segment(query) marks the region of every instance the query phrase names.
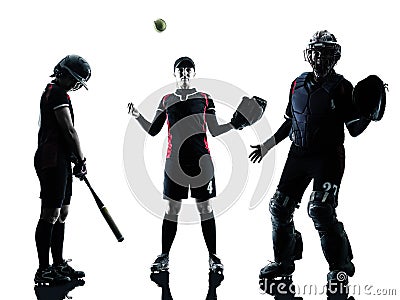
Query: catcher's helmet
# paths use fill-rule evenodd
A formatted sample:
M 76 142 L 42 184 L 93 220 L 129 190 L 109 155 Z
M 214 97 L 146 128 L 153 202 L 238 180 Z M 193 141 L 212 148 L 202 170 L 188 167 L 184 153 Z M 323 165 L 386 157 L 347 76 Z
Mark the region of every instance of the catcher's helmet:
M 71 89 L 73 90 L 77 90 L 83 86 L 88 90 L 86 83 L 90 78 L 91 74 L 91 70 L 90 66 L 86 60 L 81 57 L 77 55 L 71 54 L 73 55 L 68 55 L 59 62 L 54 68 L 54 73 L 50 76 L 58 78 L 64 75 L 64 76 L 68 74 L 72 76 L 78 83 Z
M 341 56 L 341 46 L 337 42 L 335 36 L 326 30 L 318 31 L 311 38 L 307 48 L 304 52 L 305 60 L 309 62 L 313 69 L 314 74 L 317 79 L 324 77 L 330 73 L 337 62 Z

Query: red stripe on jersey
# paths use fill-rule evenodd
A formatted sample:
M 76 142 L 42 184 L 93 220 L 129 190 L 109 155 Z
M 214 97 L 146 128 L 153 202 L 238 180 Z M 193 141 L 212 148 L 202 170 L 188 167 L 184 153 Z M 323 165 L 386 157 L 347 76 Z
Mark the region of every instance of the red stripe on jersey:
M 49 84 L 47 87 L 47 90 L 45 98 L 46 98 L 46 101 L 48 101 L 48 98 L 53 87 L 53 84 Z
M 168 115 L 166 115 L 167 120 L 168 132 L 168 143 L 167 154 L 166 158 L 170 158 L 172 150 L 172 135 L 170 131 L 170 124 L 168 119 Z
M 205 93 L 201 93 L 205 99 L 206 103 L 205 108 L 204 106 L 203 121 L 203 131 L 206 132 L 206 111 L 208 107 L 209 103 L 207 95 Z M 206 150 L 207 150 L 209 154 L 210 152 L 208 144 L 207 137 L 205 134 L 204 141 L 204 145 Z
M 168 127 L 168 141 L 167 156 L 165 157 L 170 158 L 172 150 L 172 135 L 170 131 L 170 124 L 168 119 L 168 115 L 166 112 L 166 119 Z M 163 97 L 162 101 L 164 109 L 166 108 L 165 102 L 166 100 L 171 94 L 168 94 Z
M 167 97 L 171 95 L 172 94 L 168 94 L 164 96 L 162 100 L 163 105 L 164 109 L 166 108 L 165 101 Z
M 209 103 L 207 95 L 205 93 L 201 93 L 205 99 L 206 101 L 206 106 L 207 108 Z
M 208 107 L 209 102 L 208 99 L 207 95 L 205 93 L 201 93 L 204 98 L 205 98 L 206 104 L 204 108 L 203 117 L 203 124 L 202 128 L 205 133 L 206 131 L 206 111 Z M 207 151 L 208 149 L 208 145 L 206 145 Z
M 296 79 L 293 83 L 293 85 L 291 93 L 293 94 L 296 86 Z
M 205 135 L 204 140 L 205 147 L 207 150 L 209 154 L 210 152 L 208 144 L 207 138 Z

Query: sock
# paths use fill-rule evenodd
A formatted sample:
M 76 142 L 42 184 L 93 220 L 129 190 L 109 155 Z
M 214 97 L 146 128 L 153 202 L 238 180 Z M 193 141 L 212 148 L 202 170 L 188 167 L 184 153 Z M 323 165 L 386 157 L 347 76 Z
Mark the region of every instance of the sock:
M 53 227 L 54 225 L 42 219 L 41 218 L 38 222 L 36 229 L 35 236 L 36 245 L 39 261 L 39 269 L 43 270 L 49 266 L 49 252 L 51 241 Z
M 177 220 L 178 216 L 173 216 L 165 214 L 163 221 L 162 230 L 162 253 L 169 253 L 177 231 Z
M 55 264 L 59 264 L 63 262 L 63 244 L 64 240 L 65 224 L 57 221 L 54 225 L 52 234 L 51 245 L 51 251 L 53 259 L 53 263 Z
M 214 216 L 212 212 L 211 213 L 203 214 L 201 216 L 201 225 L 204 239 L 208 250 L 210 254 L 216 254 L 216 228 Z

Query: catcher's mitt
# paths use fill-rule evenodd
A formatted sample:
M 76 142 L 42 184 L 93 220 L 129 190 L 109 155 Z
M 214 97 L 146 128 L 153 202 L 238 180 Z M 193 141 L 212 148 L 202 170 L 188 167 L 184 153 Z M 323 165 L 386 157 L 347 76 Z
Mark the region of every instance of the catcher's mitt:
M 366 118 L 374 121 L 378 121 L 382 119 L 385 110 L 386 102 L 386 94 L 387 84 L 384 84 L 382 80 L 378 76 L 374 75 L 371 75 L 357 83 L 353 91 L 353 101 L 356 107 L 362 116 Z
M 254 95 L 251 99 L 245 96 L 242 99 L 242 100 L 237 109 L 233 115 L 230 123 L 234 126 L 234 128 L 240 130 L 247 126 L 251 125 L 258 121 L 262 116 L 265 110 L 267 103 L 267 101 Z

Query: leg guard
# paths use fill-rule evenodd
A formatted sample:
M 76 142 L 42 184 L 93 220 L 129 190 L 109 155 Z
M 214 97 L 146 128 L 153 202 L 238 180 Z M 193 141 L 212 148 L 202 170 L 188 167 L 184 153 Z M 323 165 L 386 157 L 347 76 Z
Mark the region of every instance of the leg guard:
M 351 277 L 354 273 L 354 266 L 351 262 L 353 257 L 350 244 L 342 223 L 337 220 L 335 208 L 337 204 L 335 196 L 331 193 L 327 192 L 321 192 L 313 191 L 308 207 L 308 215 L 312 218 L 315 227 L 319 233 L 322 249 L 331 271 L 335 270 L 344 271 Z
M 293 214 L 297 204 L 297 202 L 277 190 L 270 202 L 269 207 L 271 214 L 271 218 L 273 230 L 272 234 L 273 240 L 275 260 L 276 262 L 289 263 L 301 258 L 302 254 L 302 241 L 300 232 L 296 231 L 293 222 Z
M 301 234 L 299 231 L 295 230 L 295 243 L 294 256 L 294 260 L 300 260 L 302 257 L 303 247 L 303 243 Z

